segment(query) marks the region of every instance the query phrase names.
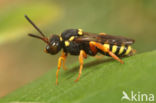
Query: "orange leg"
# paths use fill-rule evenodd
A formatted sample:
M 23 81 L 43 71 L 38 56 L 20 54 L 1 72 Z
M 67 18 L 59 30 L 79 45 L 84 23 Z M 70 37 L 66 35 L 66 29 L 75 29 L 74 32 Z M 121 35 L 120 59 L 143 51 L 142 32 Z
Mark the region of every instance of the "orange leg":
M 135 54 L 136 52 L 135 48 L 134 50 L 133 48 L 127 56 L 131 56 Z
M 66 70 L 67 70 L 66 66 L 65 65 L 67 54 L 63 52 L 62 54 L 63 54 L 62 58 L 63 57 L 62 59 L 63 63 L 63 69 Z
M 102 45 L 102 44 L 95 42 L 91 41 L 93 42 L 89 42 L 98 48 L 99 49 L 105 52 L 108 52 L 110 56 L 111 56 L 118 61 L 123 64 L 124 62 L 113 53 L 110 51 L 108 51 L 110 50 Z
M 97 52 L 96 46 L 91 43 L 89 43 L 89 46 L 91 50 L 95 55 Z
M 99 35 L 108 35 L 105 33 L 99 33 Z
M 74 81 L 76 82 L 80 79 L 80 75 L 81 75 L 83 67 L 83 58 L 87 58 L 87 55 L 84 50 L 81 50 L 80 53 L 79 58 L 80 66 L 79 70 L 79 74 L 76 80 Z
M 89 43 L 89 46 L 92 52 L 95 54 L 97 53 L 97 50 L 95 45 L 91 43 Z M 94 57 L 97 59 L 99 59 L 103 57 L 103 55 L 101 56 L 95 55 Z
M 132 49 L 132 53 L 135 54 L 136 52 L 136 50 L 134 49 Z
M 97 59 L 99 59 L 103 58 L 103 55 L 95 55 L 94 57 Z
M 63 69 L 66 70 L 65 65 L 65 60 L 67 56 L 67 54 L 63 52 L 62 51 L 62 55 L 59 57 L 58 62 L 58 68 L 56 74 L 56 84 L 58 84 L 58 75 L 61 65 L 61 61 L 63 61 Z

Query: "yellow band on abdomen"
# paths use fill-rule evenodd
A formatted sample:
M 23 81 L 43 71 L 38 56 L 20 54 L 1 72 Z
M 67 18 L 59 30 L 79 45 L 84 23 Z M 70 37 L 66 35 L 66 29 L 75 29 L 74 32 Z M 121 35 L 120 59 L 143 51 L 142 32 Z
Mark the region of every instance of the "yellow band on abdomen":
M 121 46 L 119 52 L 119 54 L 122 54 L 125 48 L 125 46 Z
M 112 51 L 114 54 L 117 50 L 117 45 L 113 45 L 112 47 Z
M 107 44 L 102 45 L 109 50 L 110 50 L 110 46 L 111 45 Z
M 132 50 L 131 46 L 128 46 L 128 48 L 125 53 L 125 55 L 128 55 L 131 51 Z

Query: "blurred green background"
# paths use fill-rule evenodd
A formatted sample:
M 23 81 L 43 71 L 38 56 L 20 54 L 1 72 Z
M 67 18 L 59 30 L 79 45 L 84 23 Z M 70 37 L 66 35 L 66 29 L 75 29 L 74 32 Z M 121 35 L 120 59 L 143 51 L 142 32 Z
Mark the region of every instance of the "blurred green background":
M 51 69 L 57 66 L 57 61 L 55 60 L 59 57 L 60 53 L 54 56 L 49 55 L 44 53 L 42 49 L 46 46 L 43 42 L 27 36 L 28 33 L 32 33 L 39 34 L 25 19 L 23 14 L 27 14 L 41 29 L 48 37 L 51 34 L 56 33 L 60 34 L 63 30 L 71 28 L 81 28 L 85 31 L 93 32 L 97 33 L 101 32 L 105 32 L 114 35 L 120 35 L 132 38 L 136 40 L 135 44 L 133 46 L 137 51 L 137 53 L 154 50 L 156 47 L 156 12 L 156 0 L 93 0 L 58 0 L 26 0 L 28 1 L 20 0 L 1 0 L 0 3 L 0 97 L 4 96 L 10 92 L 33 80 L 42 75 Z M 76 61 L 77 57 L 73 56 L 69 56 L 67 61 L 67 65 L 71 63 L 71 61 Z

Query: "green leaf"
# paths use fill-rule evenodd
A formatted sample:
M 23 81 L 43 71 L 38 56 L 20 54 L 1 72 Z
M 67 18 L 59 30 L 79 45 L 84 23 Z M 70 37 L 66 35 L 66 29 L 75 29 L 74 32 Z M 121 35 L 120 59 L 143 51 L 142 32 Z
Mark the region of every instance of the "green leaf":
M 120 64 L 120 63 L 112 59 L 99 59 L 97 60 L 94 58 L 89 57 L 88 60 L 85 60 L 85 65 L 79 82 L 75 83 L 74 81 L 78 75 L 78 70 L 79 66 L 77 61 L 77 63 L 72 65 L 68 71 L 63 71 L 61 68 L 61 72 L 59 74 L 59 84 L 57 87 L 55 84 L 55 75 L 56 69 L 54 69 L 49 72 L 37 80 L 30 83 L 19 89 L 18 89 L 7 96 L 2 98 L 0 101 L 1 103 L 10 102 L 28 102 L 61 103 L 61 102 L 66 103 L 74 102 L 79 103 L 79 102 L 84 103 L 97 103 L 101 102 L 110 103 L 119 103 L 121 102 L 122 92 L 125 91 L 129 93 L 133 91 L 137 93 L 138 91 L 142 93 L 149 93 L 156 94 L 156 84 L 155 80 L 156 76 L 156 62 L 155 64 L 156 58 L 156 51 L 151 51 L 153 52 L 148 52 L 125 58 L 123 58 L 124 64 Z

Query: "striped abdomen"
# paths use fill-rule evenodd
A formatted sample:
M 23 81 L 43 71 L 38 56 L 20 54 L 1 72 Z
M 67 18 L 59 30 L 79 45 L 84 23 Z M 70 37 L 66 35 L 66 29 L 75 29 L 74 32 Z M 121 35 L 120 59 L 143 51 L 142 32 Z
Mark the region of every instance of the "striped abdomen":
M 132 50 L 131 46 L 129 45 L 120 45 L 119 47 L 119 45 L 105 44 L 103 45 L 108 48 L 109 48 L 109 50 L 118 56 L 125 56 L 130 54 Z M 110 55 L 108 53 L 104 53 L 106 55 Z

